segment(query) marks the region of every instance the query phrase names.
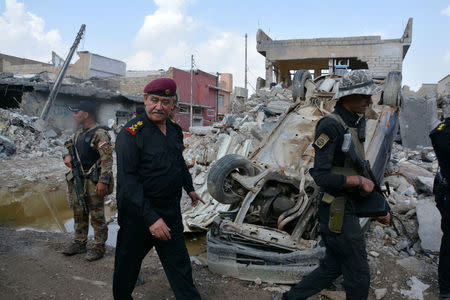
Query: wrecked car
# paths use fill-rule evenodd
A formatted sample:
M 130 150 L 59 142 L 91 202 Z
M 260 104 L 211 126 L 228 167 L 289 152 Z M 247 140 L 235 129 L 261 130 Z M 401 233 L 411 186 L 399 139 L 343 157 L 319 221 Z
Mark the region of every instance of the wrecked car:
M 275 127 L 248 158 L 237 154 L 229 154 L 222 157 L 212 165 L 207 178 L 208 193 L 220 203 L 229 204 L 229 210 L 220 212 L 214 220 L 207 235 L 207 253 L 208 267 L 213 272 L 246 280 L 259 280 L 267 282 L 288 284 L 298 282 L 299 278 L 316 268 L 320 259 L 324 254 L 324 247 L 321 248 L 317 215 L 319 191 L 308 171 L 312 167 L 314 155 L 312 145 L 316 123 L 325 115 L 332 112 L 336 100 L 331 100 L 334 93 L 332 89 L 338 85 L 339 77 L 328 83 L 328 89 L 321 89 L 327 78 L 319 82 L 314 82 L 307 70 L 300 70 L 294 75 L 293 86 L 293 98 L 297 100 L 279 119 Z M 400 72 L 391 72 L 387 77 L 376 82 L 384 87 L 382 94 L 373 97 L 374 104 L 366 114 L 367 118 L 365 152 L 375 176 L 380 183 L 389 159 L 393 141 L 398 129 L 398 116 L 401 97 L 400 89 L 401 77 Z M 367 219 L 361 219 L 361 223 L 367 223 Z

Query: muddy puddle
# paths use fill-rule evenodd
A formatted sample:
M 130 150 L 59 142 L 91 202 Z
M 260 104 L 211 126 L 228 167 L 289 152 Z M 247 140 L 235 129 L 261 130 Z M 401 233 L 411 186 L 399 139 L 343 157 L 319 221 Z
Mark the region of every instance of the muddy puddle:
M 73 213 L 67 202 L 65 188 L 61 188 L 42 185 L 29 185 L 13 191 L 0 190 L 0 223 L 12 227 L 47 231 L 68 232 L 73 232 L 74 221 L 73 220 Z M 185 237 L 186 243 L 190 256 L 206 257 L 206 238 L 204 233 L 187 233 Z M 119 227 L 115 222 L 111 222 L 108 226 L 109 230 L 108 235 L 107 245 L 115 247 L 117 234 Z M 109 206 L 105 206 L 105 210 L 106 220 L 109 220 L 116 215 L 116 211 L 111 209 Z M 93 236 L 93 230 L 90 225 L 89 232 L 89 236 Z

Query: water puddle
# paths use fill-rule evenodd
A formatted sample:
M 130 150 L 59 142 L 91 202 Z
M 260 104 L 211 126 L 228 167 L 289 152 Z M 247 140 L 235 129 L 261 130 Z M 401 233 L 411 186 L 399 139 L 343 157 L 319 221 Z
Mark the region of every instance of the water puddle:
M 69 219 L 73 218 L 73 214 L 67 203 L 65 191 L 57 188 L 40 185 L 29 185 L 12 192 L 4 190 L 0 190 L 0 222 L 9 226 L 16 227 L 29 227 L 35 229 L 49 231 L 59 231 L 66 232 L 65 224 Z
M 74 228 L 73 212 L 66 199 L 66 193 L 65 188 L 60 188 L 42 185 L 27 185 L 13 192 L 4 190 L 0 190 L 0 223 L 9 226 L 19 228 L 28 228 L 36 230 L 64 232 L 73 232 Z M 190 256 L 206 257 L 206 237 L 204 233 L 187 233 L 185 236 L 186 245 Z M 115 246 L 117 234 L 119 227 L 114 221 L 108 225 L 108 239 L 106 244 L 110 246 Z M 106 220 L 110 220 L 116 214 L 116 210 L 111 210 L 110 206 L 105 206 L 105 212 Z M 93 228 L 89 225 L 89 236 L 93 236 Z

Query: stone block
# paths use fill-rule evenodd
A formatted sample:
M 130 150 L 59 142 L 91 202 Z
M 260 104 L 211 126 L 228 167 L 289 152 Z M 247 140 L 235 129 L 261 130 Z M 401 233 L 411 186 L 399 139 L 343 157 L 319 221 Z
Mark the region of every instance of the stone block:
M 410 95 L 403 98 L 400 116 L 400 128 L 402 143 L 406 148 L 414 149 L 418 146 L 430 146 L 431 142 L 429 136 L 430 131 L 438 124 L 436 100 L 435 98 L 430 99 L 426 99 L 423 97 L 417 97 Z
M 235 87 L 234 90 L 234 95 L 235 93 L 236 97 L 239 97 L 247 99 L 248 95 L 248 90 L 242 87 Z
M 441 216 L 438 210 L 432 197 L 430 197 L 418 201 L 416 206 L 417 214 L 417 219 L 419 224 L 419 228 L 418 232 L 421 242 L 421 248 L 427 251 L 439 252 L 442 236 L 442 232 L 440 226 Z

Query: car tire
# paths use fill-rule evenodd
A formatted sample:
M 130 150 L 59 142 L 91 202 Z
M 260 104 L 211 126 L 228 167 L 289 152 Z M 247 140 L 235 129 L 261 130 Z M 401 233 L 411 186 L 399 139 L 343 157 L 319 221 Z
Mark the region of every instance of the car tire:
M 238 194 L 231 186 L 233 181 L 229 175 L 234 171 L 236 171 L 243 175 L 253 176 L 255 172 L 254 167 L 248 159 L 238 154 L 228 154 L 221 158 L 212 165 L 207 178 L 207 188 L 211 196 L 219 202 L 225 204 L 232 204 L 243 200 L 243 196 Z
M 295 72 L 292 83 L 292 94 L 294 103 L 299 97 L 301 100 L 305 100 L 306 90 L 306 88 L 305 83 L 307 79 L 311 79 L 311 73 L 307 70 L 299 70 Z
M 385 83 L 384 88 L 380 103 L 386 105 L 393 107 L 399 107 L 401 104 L 401 86 L 402 76 L 401 72 L 396 71 L 392 71 L 388 73 Z

